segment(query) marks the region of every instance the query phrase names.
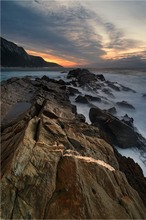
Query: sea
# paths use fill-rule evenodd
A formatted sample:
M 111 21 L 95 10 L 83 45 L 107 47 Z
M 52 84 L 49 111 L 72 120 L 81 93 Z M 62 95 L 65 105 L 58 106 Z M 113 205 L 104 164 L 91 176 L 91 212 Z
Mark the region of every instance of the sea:
M 141 135 L 146 138 L 146 71 L 136 70 L 105 70 L 91 69 L 90 71 L 96 74 L 103 74 L 106 80 L 113 82 L 117 82 L 136 91 L 136 93 L 129 91 L 113 91 L 115 98 L 108 98 L 109 102 L 105 103 L 93 102 L 93 104 L 102 109 L 108 109 L 115 106 L 117 102 L 126 101 L 134 106 L 136 110 L 132 110 L 121 108 L 116 106 L 117 112 L 117 117 L 120 118 L 126 114 L 134 119 L 134 125 L 138 130 Z M 53 79 L 60 80 L 68 81 L 67 76 L 68 71 L 60 72 L 62 71 L 57 70 L 45 71 L 47 70 L 35 71 L 16 70 L 12 71 L 1 71 L 1 81 L 4 81 L 13 77 L 19 77 L 30 76 L 33 81 L 36 78 L 40 78 L 45 75 Z M 133 148 L 127 149 L 122 149 L 117 147 L 118 151 L 124 156 L 133 158 L 135 162 L 137 162 L 141 167 L 145 176 L 146 176 L 146 150 L 142 152 L 138 149 L 133 146 Z M 83 104 L 76 103 L 75 100 L 76 96 L 69 99 L 73 104 L 77 106 L 77 112 L 83 114 L 86 118 L 86 122 L 90 124 L 89 114 L 90 106 Z M 85 89 L 78 88 L 83 94 L 87 94 L 95 96 L 92 92 Z M 105 92 L 99 91 L 99 95 L 105 96 Z

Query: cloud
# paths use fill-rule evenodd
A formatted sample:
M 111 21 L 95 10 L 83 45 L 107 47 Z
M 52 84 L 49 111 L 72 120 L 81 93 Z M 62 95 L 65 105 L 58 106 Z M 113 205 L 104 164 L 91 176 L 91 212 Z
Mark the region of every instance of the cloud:
M 76 59 L 84 59 L 86 63 L 92 56 L 94 60 L 100 59 L 101 55 L 106 54 L 102 48 L 102 44 L 100 40 L 101 36 L 95 33 L 93 29 L 88 23 L 91 18 L 90 13 L 86 10 L 79 4 L 73 7 L 71 6 L 68 7 L 63 5 L 59 5 L 59 2 L 53 1 L 51 5 L 45 1 L 41 1 L 37 0 L 30 4 L 26 2 L 2 2 L 2 34 L 7 37 L 7 36 L 16 42 L 24 42 L 23 44 L 26 48 L 31 46 L 31 49 L 35 49 L 35 47 L 44 52 L 47 50 L 51 51 L 52 55 L 56 55 L 62 57 L 66 57 L 66 59 L 72 59 L 72 57 L 76 57 Z
M 46 53 L 71 61 L 77 62 L 80 64 L 86 64 L 102 62 L 101 56 L 106 54 L 105 48 L 112 48 L 117 50 L 121 50 L 137 46 L 140 43 L 131 39 L 126 39 L 125 33 L 110 22 L 108 22 L 103 18 L 101 18 L 98 14 L 87 8 L 80 3 L 71 1 L 52 1 L 33 0 L 31 1 L 1 1 L 2 11 L 2 34 L 5 38 L 23 46 L 26 49 Z M 103 34 L 98 27 L 102 27 L 108 39 L 108 42 L 104 43 Z

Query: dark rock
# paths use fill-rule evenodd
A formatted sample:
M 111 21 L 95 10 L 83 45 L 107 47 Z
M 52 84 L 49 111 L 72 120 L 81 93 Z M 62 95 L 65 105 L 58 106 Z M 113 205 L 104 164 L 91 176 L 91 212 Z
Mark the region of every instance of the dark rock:
M 122 102 L 117 102 L 116 104 L 121 107 L 132 109 L 135 109 L 134 106 L 125 101 L 120 101 Z
M 76 70 L 72 70 L 68 73 L 67 78 L 76 78 L 80 86 L 83 86 L 87 84 L 92 82 L 93 80 L 94 84 L 97 80 L 98 82 L 98 78 L 93 72 L 92 74 L 89 70 L 85 69 L 74 69 Z
M 109 87 L 116 91 L 120 91 L 121 90 L 119 85 L 118 84 L 114 82 L 106 81 Z
M 80 94 L 80 92 L 78 91 L 79 90 L 72 87 L 68 87 L 69 94 L 70 96 L 74 96 L 76 94 Z
M 66 85 L 66 82 L 64 80 L 60 79 L 59 81 L 58 79 L 58 83 L 62 85 Z
M 145 98 L 146 98 L 146 94 L 143 94 L 142 97 Z
M 114 115 L 118 112 L 117 111 L 115 107 L 111 107 L 113 108 L 109 108 L 107 111 L 111 114 Z
M 66 88 L 66 85 L 64 85 L 59 87 L 61 88 L 59 89 L 66 90 L 67 86 Z
M 136 147 L 141 148 L 146 147 L 146 140 L 138 133 L 131 127 L 121 121 L 117 118 L 107 113 L 107 111 L 102 111 L 101 109 L 97 108 L 91 108 L 89 114 L 90 122 L 91 120 L 92 124 L 100 128 L 101 134 L 101 135 L 105 140 L 111 144 L 116 145 L 122 148 Z
M 123 91 L 130 91 L 134 93 L 136 93 L 136 91 L 128 87 L 124 86 L 121 84 L 119 84 L 121 87 Z
M 133 118 L 128 116 L 126 113 L 122 118 L 122 121 L 131 127 L 133 127 L 134 118 L 133 120 Z
M 119 167 L 120 171 L 122 171 L 126 176 L 128 181 L 133 188 L 138 192 L 144 203 L 146 206 L 146 179 L 143 175 L 143 172 L 141 168 L 138 164 L 134 162 L 134 160 L 128 157 L 128 158 L 125 157 L 118 153 L 119 152 L 115 149 L 114 148 L 115 154 L 115 155 L 119 163 Z
M 97 97 L 89 95 L 85 95 L 85 99 L 86 97 L 88 101 L 94 101 L 101 102 L 101 98 L 99 97 Z
M 109 88 L 103 88 L 102 91 L 110 97 L 113 98 L 115 98 L 115 96 L 114 96 Z
M 99 80 L 104 81 L 105 81 L 105 79 L 103 75 L 104 74 L 100 74 L 96 75 Z
M 87 98 L 84 96 L 78 95 L 76 99 L 74 100 L 77 102 L 86 104 L 89 103 Z
M 76 116 L 79 121 L 84 122 L 86 121 L 86 117 L 82 114 L 77 114 L 77 116 Z

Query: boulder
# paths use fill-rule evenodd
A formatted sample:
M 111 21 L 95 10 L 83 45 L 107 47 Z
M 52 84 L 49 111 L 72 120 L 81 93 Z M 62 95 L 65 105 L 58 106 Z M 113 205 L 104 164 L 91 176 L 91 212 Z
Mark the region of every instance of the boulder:
M 114 82 L 106 81 L 107 85 L 111 88 L 116 91 L 120 91 L 121 90 L 121 86 L 118 84 Z
M 141 168 L 138 164 L 134 162 L 134 160 L 128 157 L 127 159 L 125 156 L 120 155 L 116 149 L 114 149 L 115 153 L 115 155 L 118 161 L 120 166 L 119 167 L 120 170 L 125 173 L 126 177 L 127 177 L 128 181 L 133 188 L 139 192 L 139 194 L 143 200 L 143 201 L 146 206 L 146 196 L 145 198 L 146 192 L 146 179 L 143 175 L 143 172 Z
M 75 100 L 77 102 L 85 104 L 89 103 L 88 100 L 89 99 L 84 96 L 80 95 L 79 94 Z
M 133 127 L 134 118 L 133 120 L 133 118 L 128 116 L 126 113 L 122 118 L 122 121 L 131 127 Z
M 99 80 L 104 81 L 105 81 L 105 76 L 104 78 L 103 74 L 100 74 L 96 75 Z
M 114 96 L 109 88 L 103 88 L 102 91 L 110 97 L 113 98 L 115 98 L 115 96 Z
M 84 86 L 89 83 L 94 82 L 94 83 L 99 81 L 101 77 L 102 81 L 104 77 L 100 75 L 100 76 L 95 75 L 95 74 L 90 72 L 89 70 L 85 69 L 74 69 L 76 70 L 72 70 L 68 73 L 67 78 L 75 78 L 79 84 L 80 86 Z
M 136 109 L 135 108 L 132 104 L 129 104 L 129 103 L 125 101 L 123 101 L 115 103 L 120 107 L 132 109 Z
M 69 94 L 70 96 L 74 96 L 76 94 L 80 94 L 79 90 L 69 86 L 68 88 Z
M 111 107 L 113 108 L 109 108 L 107 111 L 111 114 L 113 115 L 117 114 L 117 111 L 115 107 Z
M 85 95 L 85 98 L 87 98 L 89 102 L 90 101 L 94 101 L 101 102 L 101 98 L 96 96 L 97 97 L 89 95 Z
M 90 122 L 91 120 L 92 124 L 98 127 L 100 127 L 102 137 L 108 142 L 113 145 L 116 145 L 122 148 L 136 147 L 141 148 L 146 148 L 146 141 L 144 138 L 143 139 L 139 133 L 135 132 L 135 130 L 131 127 L 125 123 L 124 123 L 117 118 L 113 116 L 106 111 L 104 111 L 98 108 L 91 108 L 89 114 Z

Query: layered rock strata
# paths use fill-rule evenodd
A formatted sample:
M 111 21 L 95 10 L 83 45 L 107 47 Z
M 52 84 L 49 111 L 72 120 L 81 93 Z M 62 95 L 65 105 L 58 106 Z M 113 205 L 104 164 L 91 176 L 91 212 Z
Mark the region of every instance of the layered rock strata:
M 33 81 L 28 78 L 17 79 L 17 78 L 9 80 L 2 85 L 2 165 L 2 177 L 1 181 L 2 197 L 2 219 L 141 219 L 146 218 L 146 208 L 143 200 L 138 191 L 131 186 L 124 173 L 119 170 L 121 160 L 117 159 L 112 146 L 103 139 L 100 133 L 100 128 L 88 124 L 82 121 L 76 111 L 75 106 L 72 106 L 69 100 L 69 93 L 67 88 L 62 81 L 57 82 L 46 77 Z M 20 108 L 18 115 L 14 113 L 19 102 Z M 25 103 L 29 103 L 26 108 L 23 108 Z

